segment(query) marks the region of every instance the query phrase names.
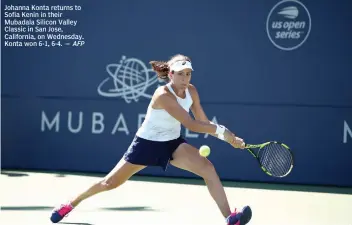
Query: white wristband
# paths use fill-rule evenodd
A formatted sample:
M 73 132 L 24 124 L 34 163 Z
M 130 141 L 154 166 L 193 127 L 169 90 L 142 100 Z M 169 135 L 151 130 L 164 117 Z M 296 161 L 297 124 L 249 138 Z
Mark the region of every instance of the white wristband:
M 218 134 L 217 137 L 221 140 L 225 140 L 225 138 L 223 134 Z
M 218 135 L 224 135 L 224 133 L 226 129 L 223 125 L 214 124 L 217 126 L 216 132 L 214 132 Z

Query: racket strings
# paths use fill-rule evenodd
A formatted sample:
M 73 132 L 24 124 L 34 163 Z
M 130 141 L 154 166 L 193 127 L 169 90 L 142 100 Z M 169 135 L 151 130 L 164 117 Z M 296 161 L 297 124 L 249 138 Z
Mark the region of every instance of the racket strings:
M 291 168 L 292 156 L 289 150 L 279 144 L 269 144 L 259 151 L 259 153 L 258 157 L 261 164 L 268 172 L 275 176 L 282 176 L 288 173 Z

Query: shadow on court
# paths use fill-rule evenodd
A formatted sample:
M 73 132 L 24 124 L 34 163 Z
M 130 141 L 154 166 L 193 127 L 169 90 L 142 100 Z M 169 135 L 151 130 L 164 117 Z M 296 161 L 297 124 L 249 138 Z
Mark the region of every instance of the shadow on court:
M 80 223 L 66 222 L 59 222 L 59 224 L 65 224 L 78 225 L 92 225 L 94 224 L 86 223 Z
M 141 207 L 118 207 L 104 208 L 100 208 L 100 210 L 117 211 L 157 211 L 149 207 L 145 207 L 143 206 Z
M 1 171 L 1 175 L 5 175 L 11 177 L 17 177 L 30 176 L 26 173 L 16 172 L 11 172 Z
M 53 207 L 45 206 L 1 206 L 1 210 L 4 211 L 32 211 L 37 210 L 46 211 L 50 211 L 54 208 Z
M 56 174 L 55 177 L 66 177 L 65 174 Z
M 6 211 L 52 211 L 54 207 L 46 206 L 1 206 L 1 210 Z M 98 208 L 93 211 L 99 210 L 97 211 L 155 211 L 157 210 L 150 208 L 152 207 L 144 206 L 131 206 L 127 207 L 108 207 Z
M 325 193 L 340 194 L 352 194 L 352 187 L 321 186 L 311 185 L 282 184 L 272 183 L 247 182 L 241 181 L 242 182 L 228 181 L 224 180 L 222 184 L 226 187 L 245 188 L 254 189 L 271 190 L 286 191 L 309 192 Z M 184 184 L 191 185 L 206 185 L 202 179 L 196 177 L 194 178 L 186 178 L 164 177 L 156 177 L 136 174 L 129 180 L 136 181 L 150 182 L 163 183 Z M 41 173 L 52 174 L 57 177 L 64 177 L 67 175 L 81 176 L 96 177 L 104 177 L 107 173 L 85 173 L 77 172 L 47 171 L 43 171 L 25 170 L 28 172 L 37 172 Z M 25 176 L 29 174 L 25 174 L 22 170 L 20 173 L 14 172 L 16 170 L 12 170 L 11 172 L 2 171 L 1 174 L 12 176 L 21 176 L 17 174 L 21 174 Z

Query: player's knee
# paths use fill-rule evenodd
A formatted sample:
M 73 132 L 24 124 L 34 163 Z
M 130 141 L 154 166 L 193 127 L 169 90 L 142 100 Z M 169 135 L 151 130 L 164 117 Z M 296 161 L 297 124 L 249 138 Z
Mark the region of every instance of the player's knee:
M 99 184 L 100 186 L 103 191 L 108 191 L 116 188 L 122 184 L 124 182 L 120 182 L 115 180 L 116 181 L 109 179 L 104 179 L 99 182 Z
M 217 176 L 216 170 L 213 164 L 208 160 L 206 160 L 202 166 L 202 167 L 199 174 L 200 174 L 203 179 L 208 180 L 212 179 L 215 176 Z

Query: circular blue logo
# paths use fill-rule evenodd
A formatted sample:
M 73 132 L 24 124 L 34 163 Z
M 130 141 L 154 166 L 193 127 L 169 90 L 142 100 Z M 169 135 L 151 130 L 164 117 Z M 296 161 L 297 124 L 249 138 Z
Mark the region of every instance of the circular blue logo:
M 277 3 L 271 10 L 267 18 L 266 26 L 267 34 L 271 42 L 279 49 L 288 51 L 296 49 L 300 47 L 307 39 L 311 30 L 311 17 L 309 12 L 307 8 L 301 2 L 294 0 L 284 0 Z

